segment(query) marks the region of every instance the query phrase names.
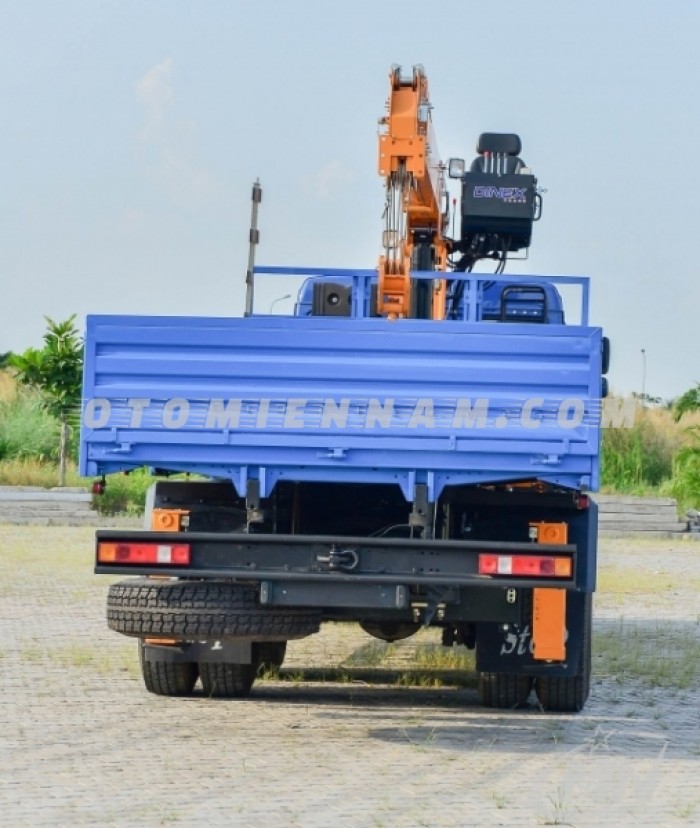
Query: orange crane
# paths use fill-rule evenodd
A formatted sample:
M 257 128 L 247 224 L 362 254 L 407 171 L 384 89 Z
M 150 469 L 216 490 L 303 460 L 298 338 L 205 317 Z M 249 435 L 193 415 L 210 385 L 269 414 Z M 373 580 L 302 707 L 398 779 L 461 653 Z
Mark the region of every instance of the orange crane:
M 400 66 L 393 65 L 390 72 L 390 92 L 387 104 L 387 115 L 380 119 L 379 150 L 379 173 L 385 178 L 386 198 L 382 244 L 384 252 L 379 261 L 377 310 L 379 314 L 392 319 L 412 317 L 444 319 L 446 284 L 444 279 L 428 280 L 411 278 L 411 270 L 446 271 L 448 243 L 444 233 L 447 223 L 448 202 L 445 184 L 445 167 L 439 159 L 432 124 L 427 78 L 421 65 L 414 66 L 411 76 L 402 75 Z

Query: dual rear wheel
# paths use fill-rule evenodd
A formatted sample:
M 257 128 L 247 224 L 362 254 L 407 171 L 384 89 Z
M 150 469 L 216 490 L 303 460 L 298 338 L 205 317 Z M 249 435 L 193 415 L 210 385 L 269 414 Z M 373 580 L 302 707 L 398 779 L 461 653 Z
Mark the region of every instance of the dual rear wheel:
M 146 659 L 144 643 L 139 641 L 139 650 L 142 675 L 146 689 L 153 694 L 164 696 L 188 696 L 192 694 L 198 678 L 200 678 L 204 695 L 213 698 L 242 698 L 248 696 L 256 678 L 262 672 L 279 668 L 283 664 L 286 648 L 286 642 L 257 642 L 252 645 L 252 662 L 248 664 L 208 662 L 201 663 L 191 662 L 172 662 L 150 661 Z
M 523 707 L 527 702 L 533 686 L 540 704 L 545 711 L 554 712 L 578 712 L 583 709 L 589 694 L 589 675 L 585 674 L 565 677 L 516 675 L 504 673 L 479 673 L 478 688 L 481 701 L 484 706 L 493 708 L 514 709 Z
M 591 669 L 592 595 L 585 596 L 580 606 L 580 627 L 582 638 L 580 654 L 575 674 L 565 676 L 547 675 L 533 675 L 493 672 L 479 672 L 478 690 L 482 703 L 486 707 L 511 709 L 524 707 L 533 688 L 543 710 L 551 712 L 580 712 L 586 704 L 590 691 Z
M 149 578 L 133 578 L 112 585 L 108 593 L 107 616 L 109 627 L 122 634 L 138 638 L 142 676 L 148 691 L 161 696 L 189 696 L 200 679 L 205 696 L 240 698 L 248 695 L 259 672 L 273 670 L 282 665 L 288 640 L 303 638 L 319 631 L 321 614 L 316 609 L 261 605 L 257 588 L 250 585 L 226 581 L 157 580 Z M 250 664 L 213 662 L 151 661 L 146 658 L 144 639 L 186 641 L 238 640 L 251 642 L 252 658 Z

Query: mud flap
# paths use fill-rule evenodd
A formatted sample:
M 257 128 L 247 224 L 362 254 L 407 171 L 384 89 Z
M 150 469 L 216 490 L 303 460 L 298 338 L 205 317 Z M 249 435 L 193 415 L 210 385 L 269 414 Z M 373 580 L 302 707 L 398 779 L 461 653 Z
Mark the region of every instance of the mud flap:
M 532 615 L 533 639 L 532 654 L 537 660 L 556 661 L 561 662 L 566 660 L 566 593 L 565 589 L 549 588 L 535 588 L 533 592 L 533 611 Z
M 476 624 L 476 667 L 479 672 L 565 676 L 578 674 L 584 635 L 585 613 L 587 594 L 582 592 L 567 592 L 566 600 L 565 661 L 535 660 L 534 655 L 533 622 L 533 600 L 525 601 L 526 609 L 523 622 L 517 624 Z

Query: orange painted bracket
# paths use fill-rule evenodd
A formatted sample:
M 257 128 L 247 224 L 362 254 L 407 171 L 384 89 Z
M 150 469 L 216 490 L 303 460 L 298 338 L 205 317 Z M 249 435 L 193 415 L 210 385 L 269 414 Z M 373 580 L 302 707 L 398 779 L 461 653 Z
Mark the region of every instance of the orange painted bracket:
M 380 135 L 379 140 L 379 160 L 378 167 L 380 175 L 387 176 L 392 172 L 398 171 L 400 159 L 405 161 L 406 171 L 419 178 L 423 178 L 426 173 L 426 145 L 424 136 L 416 135 L 409 138 L 396 138 L 390 135 Z
M 539 660 L 564 661 L 566 656 L 565 638 L 566 634 L 566 590 L 556 588 L 534 588 L 533 593 L 533 658 Z
M 536 539 L 537 543 L 546 544 L 568 544 L 568 525 L 564 522 L 559 523 L 543 522 L 532 522 L 528 525 L 536 530 Z
M 166 531 L 179 532 L 187 522 L 189 515 L 189 510 L 175 509 L 160 509 L 156 508 L 152 510 L 151 523 L 151 529 L 155 531 Z

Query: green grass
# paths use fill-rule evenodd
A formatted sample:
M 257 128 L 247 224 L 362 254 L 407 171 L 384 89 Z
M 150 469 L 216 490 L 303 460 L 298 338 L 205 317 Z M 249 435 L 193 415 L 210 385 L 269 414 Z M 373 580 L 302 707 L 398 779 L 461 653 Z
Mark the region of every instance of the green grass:
M 632 428 L 607 429 L 603 430 L 601 450 L 601 479 L 604 487 L 613 491 L 631 493 L 657 486 L 672 477 L 674 453 L 677 447 L 676 431 L 661 425 L 657 417 L 641 412 L 637 417 Z
M 634 680 L 652 688 L 659 687 L 680 690 L 696 687 L 700 681 L 700 620 L 694 625 L 682 625 L 672 622 L 629 622 L 622 619 L 613 625 L 595 629 L 593 644 L 593 672 L 596 677 L 614 679 L 620 686 Z M 371 684 L 391 684 L 401 687 L 426 687 L 473 686 L 475 669 L 474 653 L 461 647 L 445 648 L 439 644 L 407 643 L 399 647 L 381 642 L 370 642 L 357 650 L 338 668 L 324 670 L 322 677 L 318 671 L 295 670 L 296 680 L 362 681 Z M 641 580 L 626 584 L 632 594 L 639 586 L 651 585 Z M 397 670 L 397 652 L 405 648 L 405 655 Z
M 652 687 L 683 689 L 697 687 L 700 682 L 700 621 L 693 626 L 659 622 L 652 624 L 626 621 L 622 618 L 614 626 L 595 631 L 593 645 L 595 674 L 613 679 L 621 685 L 631 679 L 640 681 Z
M 412 638 L 392 643 L 376 640 L 369 640 L 353 651 L 339 666 L 314 669 L 283 669 L 278 678 L 295 681 L 331 681 L 344 683 L 359 682 L 370 685 L 381 684 L 403 687 L 426 687 L 475 686 L 475 666 L 474 653 L 462 647 L 446 647 L 434 642 L 435 631 L 421 630 Z
M 396 646 L 395 644 L 377 640 L 371 640 L 353 652 L 342 664 L 346 667 L 377 668 L 387 664 L 388 661 L 396 651 Z
M 432 670 L 441 671 L 445 670 L 468 671 L 475 669 L 474 653 L 461 646 L 445 647 L 440 644 L 422 644 L 416 649 L 414 657 L 415 669 L 428 671 Z
M 669 486 L 670 493 L 678 500 L 681 509 L 685 510 L 691 507 L 700 508 L 700 428 L 696 426 L 687 430 L 690 442 L 679 449 L 674 458 L 673 469 L 673 476 Z
M 616 567 L 614 566 L 606 565 L 599 568 L 597 577 L 598 589 L 601 594 L 610 596 L 619 597 L 631 595 L 658 594 L 683 587 L 687 580 L 683 578 L 666 573 Z
M 33 641 L 22 647 L 20 659 L 28 663 L 54 665 L 64 670 L 88 670 L 104 676 L 125 673 L 134 678 L 140 678 L 140 668 L 135 642 L 128 642 L 107 648 L 88 642 L 71 641 L 59 646 L 46 646 Z
M 700 412 L 685 414 L 679 424 L 675 421 L 671 410 L 647 407 L 638 411 L 633 428 L 604 429 L 602 434 L 601 457 L 601 489 L 608 493 L 623 493 L 636 495 L 667 496 L 676 498 L 681 512 L 690 507 L 700 508 Z
M 125 643 L 115 648 L 111 646 L 109 650 L 96 645 L 73 642 L 59 648 L 48 650 L 46 654 L 48 660 L 65 669 L 88 669 L 106 675 L 125 672 L 133 678 L 139 678 L 141 674 L 135 642 Z
M 94 498 L 95 506 L 101 514 L 110 515 L 121 514 L 138 515 L 143 513 L 147 491 L 151 484 L 157 480 L 144 469 L 139 469 L 129 474 L 119 474 L 107 476 L 105 490 L 103 494 Z
M 685 590 L 693 590 L 700 593 L 700 577 L 694 576 L 683 576 L 663 571 L 626 568 L 609 565 L 604 565 L 599 567 L 597 575 L 597 590 L 601 599 L 613 599 L 615 606 L 630 597 L 642 600 L 646 598 L 653 599 L 668 593 L 679 592 Z M 610 605 L 611 601 L 607 600 L 606 604 Z
M 40 460 L 55 460 L 58 454 L 60 425 L 57 419 L 47 412 L 38 393 L 27 390 L 19 390 L 13 395 L 0 399 L 0 459 L 19 459 L 36 458 Z
M 7 486 L 28 486 L 50 488 L 58 486 L 58 468 L 55 463 L 31 457 L 8 459 L 0 461 L 0 485 Z M 70 487 L 85 486 L 87 482 L 79 477 L 74 463 L 69 465 L 66 478 L 66 485 Z
M 122 514 L 135 515 L 143 514 L 146 494 L 149 487 L 157 478 L 152 476 L 144 469 L 139 469 L 129 474 L 124 473 L 107 476 L 104 495 L 94 497 L 94 506 L 101 514 L 108 515 Z M 0 461 L 0 485 L 9 486 L 26 486 L 50 488 L 57 486 L 58 478 L 58 470 L 55 463 L 29 456 Z M 82 478 L 78 475 L 75 464 L 71 463 L 68 468 L 65 484 L 70 487 L 82 487 L 89 491 L 93 482 L 93 478 Z

